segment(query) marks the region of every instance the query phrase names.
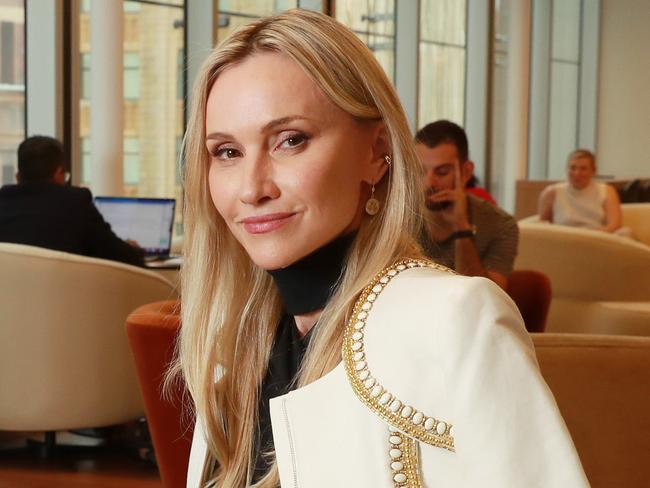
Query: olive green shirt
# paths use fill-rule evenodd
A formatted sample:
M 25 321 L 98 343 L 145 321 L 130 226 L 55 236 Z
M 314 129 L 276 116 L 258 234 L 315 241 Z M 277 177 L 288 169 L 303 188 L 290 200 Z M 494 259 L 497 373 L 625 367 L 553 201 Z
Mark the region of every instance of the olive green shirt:
M 495 271 L 507 277 L 512 272 L 518 246 L 519 230 L 516 222 L 513 217 L 497 206 L 467 193 L 468 205 L 468 218 L 470 223 L 476 227 L 476 234 L 474 238 L 482 266 L 489 271 Z M 438 242 L 431 241 L 425 229 L 423 230 L 420 243 L 426 255 L 435 261 L 450 268 L 455 269 L 455 247 L 453 238 Z

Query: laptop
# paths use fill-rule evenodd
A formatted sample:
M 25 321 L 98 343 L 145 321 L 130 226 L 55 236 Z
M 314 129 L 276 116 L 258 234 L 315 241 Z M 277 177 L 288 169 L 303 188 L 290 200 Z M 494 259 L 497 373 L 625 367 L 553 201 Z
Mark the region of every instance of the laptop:
M 170 253 L 176 202 L 175 199 L 163 198 L 141 198 L 97 196 L 94 200 L 96 207 L 104 218 L 111 226 L 116 235 L 122 239 L 135 241 L 145 250 L 145 259 L 149 261 L 166 259 L 170 257 Z

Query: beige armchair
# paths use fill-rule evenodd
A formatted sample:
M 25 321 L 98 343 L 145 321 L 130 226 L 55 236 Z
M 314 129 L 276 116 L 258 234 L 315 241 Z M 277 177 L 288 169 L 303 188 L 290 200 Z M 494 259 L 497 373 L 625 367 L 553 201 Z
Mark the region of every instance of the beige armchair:
M 640 242 L 650 246 L 650 203 L 630 203 L 621 205 L 622 215 L 622 226 L 630 229 L 634 238 Z
M 174 297 L 171 283 L 152 272 L 128 265 L 28 246 L 2 243 L 0 247 L 0 400 L 0 431 L 52 431 L 76 428 L 105 426 L 129 421 L 144 415 L 143 404 L 123 324 L 129 313 L 142 304 Z
M 532 334 L 541 371 L 555 397 L 572 437 L 592 488 L 631 487 L 647 486 L 650 475 L 650 464 L 647 457 L 650 452 L 650 394 L 650 337 L 597 336 L 586 334 Z
M 546 331 L 551 332 L 567 332 L 636 335 L 650 335 L 650 247 L 626 238 L 601 232 L 542 223 L 520 222 L 519 252 L 515 264 L 515 269 L 529 269 L 541 271 L 551 279 L 553 293 Z

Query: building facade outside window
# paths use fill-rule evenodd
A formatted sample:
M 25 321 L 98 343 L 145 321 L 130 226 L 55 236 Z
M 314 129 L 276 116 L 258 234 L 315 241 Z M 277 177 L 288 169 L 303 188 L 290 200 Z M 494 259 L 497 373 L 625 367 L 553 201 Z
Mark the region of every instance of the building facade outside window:
M 240 26 L 248 23 L 255 19 L 271 15 L 286 10 L 298 7 L 298 0 L 219 0 L 218 27 L 218 40 L 223 39 Z
M 337 20 L 354 31 L 357 35 L 369 48 L 373 53 L 390 79 L 394 81 L 395 77 L 395 0 L 377 0 L 370 2 L 366 2 L 355 0 L 336 0 L 334 8 L 334 15 Z
M 25 46 L 24 42 L 25 22 L 24 2 L 20 0 L 2 0 L 0 4 L 0 184 L 7 184 L 14 183 L 17 164 L 16 149 L 25 136 Z
M 124 126 L 123 195 L 128 196 L 177 198 L 177 232 L 182 231 L 182 189 L 178 176 L 179 161 L 176 141 L 182 136 L 184 129 L 184 2 L 180 0 L 167 0 L 154 3 L 134 1 L 124 1 L 124 53 L 123 58 Z M 80 121 L 79 134 L 82 151 L 82 159 L 80 181 L 84 186 L 92 183 L 90 132 L 91 111 L 90 94 L 92 90 L 90 74 L 90 59 L 92 55 L 90 41 L 90 2 L 81 2 L 79 38 L 81 77 Z

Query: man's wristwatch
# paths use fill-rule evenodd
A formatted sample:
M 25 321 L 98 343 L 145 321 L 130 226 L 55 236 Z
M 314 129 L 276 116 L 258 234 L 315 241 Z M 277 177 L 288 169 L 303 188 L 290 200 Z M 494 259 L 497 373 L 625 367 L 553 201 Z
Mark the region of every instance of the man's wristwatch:
M 453 240 L 465 238 L 474 238 L 476 234 L 476 226 L 472 225 L 470 229 L 456 231 L 451 234 L 448 239 Z

